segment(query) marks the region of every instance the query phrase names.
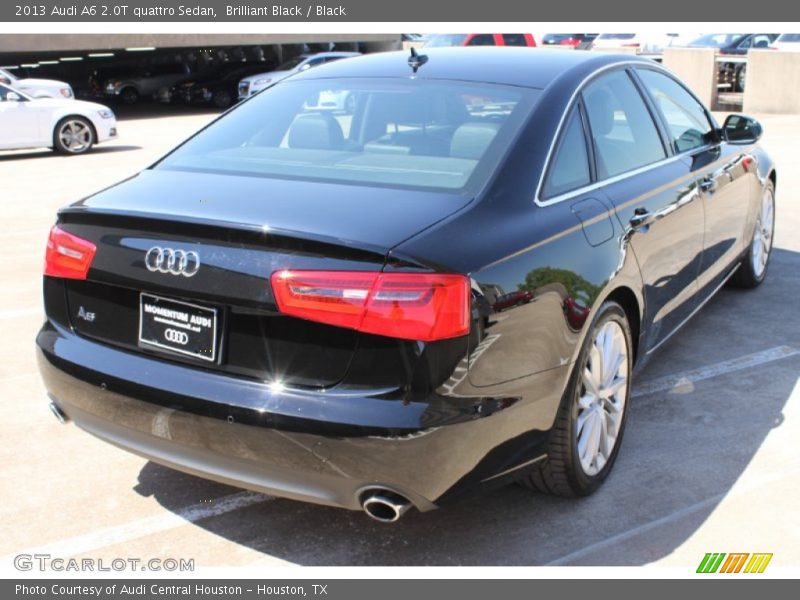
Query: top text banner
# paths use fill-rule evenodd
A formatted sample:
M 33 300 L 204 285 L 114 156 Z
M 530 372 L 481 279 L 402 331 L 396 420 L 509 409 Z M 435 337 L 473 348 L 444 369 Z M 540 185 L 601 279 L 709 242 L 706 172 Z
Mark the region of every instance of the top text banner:
M 363 0 L 275 2 L 262 2 L 247 0 L 129 0 L 98 2 L 67 0 L 35 0 L 30 2 L 4 0 L 0 5 L 0 22 L 214 22 L 447 22 L 594 22 L 701 22 L 740 21 L 744 18 L 769 22 L 800 21 L 800 3 L 783 0 L 761 0 L 755 5 L 749 0 L 658 0 L 647 2 L 640 0 L 571 0 L 567 3 L 542 0 L 445 0 Z

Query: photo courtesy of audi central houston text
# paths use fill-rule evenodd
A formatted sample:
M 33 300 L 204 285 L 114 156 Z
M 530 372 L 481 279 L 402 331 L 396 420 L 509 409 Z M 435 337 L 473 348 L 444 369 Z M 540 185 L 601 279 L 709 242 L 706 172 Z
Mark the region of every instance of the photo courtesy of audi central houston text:
M 636 373 L 725 285 L 755 289 L 768 275 L 775 220 L 776 166 L 759 142 L 763 127 L 751 117 L 731 113 L 721 124 L 680 79 L 652 59 L 625 54 L 502 47 L 432 47 L 347 57 L 267 82 L 245 81 L 241 101 L 142 172 L 60 210 L 47 242 L 43 286 L 46 319 L 36 338 L 38 364 L 53 414 L 106 442 L 176 470 L 273 496 L 355 510 L 384 523 L 396 522 L 410 510 L 431 511 L 514 482 L 564 498 L 601 494 L 623 442 Z M 78 124 L 106 123 L 110 137 L 114 120 L 87 106 Z M 68 130 L 61 143 L 82 145 L 76 130 Z

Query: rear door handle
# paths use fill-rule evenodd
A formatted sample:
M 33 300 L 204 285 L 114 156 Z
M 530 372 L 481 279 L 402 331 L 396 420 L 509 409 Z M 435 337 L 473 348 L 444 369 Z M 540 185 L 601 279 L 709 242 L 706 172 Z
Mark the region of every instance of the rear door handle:
M 650 225 L 655 221 L 655 217 L 651 211 L 643 207 L 639 207 L 634 210 L 634 215 L 631 217 L 629 222 L 632 228 L 636 230 Z

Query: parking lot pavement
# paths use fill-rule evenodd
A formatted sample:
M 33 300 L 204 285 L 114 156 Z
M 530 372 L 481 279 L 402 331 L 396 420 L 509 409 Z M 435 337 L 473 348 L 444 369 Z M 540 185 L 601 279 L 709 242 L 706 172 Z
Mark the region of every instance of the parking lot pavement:
M 59 426 L 49 413 L 34 365 L 33 339 L 41 323 L 40 274 L 46 236 L 57 208 L 138 171 L 212 117 L 209 113 L 122 121 L 120 140 L 81 157 L 59 157 L 46 152 L 0 153 L 3 182 L 3 209 L 0 316 L 0 400 L 3 408 L 0 486 L 3 535 L 0 541 L 0 570 L 10 569 L 9 557 L 31 549 L 65 557 L 194 557 L 197 566 L 282 564 L 325 565 L 538 565 L 555 564 L 670 565 L 681 575 L 693 572 L 705 552 L 773 552 L 771 570 L 800 563 L 800 525 L 794 516 L 800 491 L 800 382 L 800 318 L 796 302 L 800 292 L 800 210 L 793 190 L 800 189 L 800 159 L 794 146 L 800 137 L 800 117 L 764 117 L 765 145 L 778 162 L 776 249 L 766 284 L 752 292 L 724 289 L 661 351 L 635 382 L 628 428 L 616 468 L 600 492 L 586 499 L 569 501 L 533 494 L 515 485 L 425 515 L 412 511 L 395 526 L 380 526 L 358 513 L 265 497 L 178 473 L 108 446 L 73 427 Z

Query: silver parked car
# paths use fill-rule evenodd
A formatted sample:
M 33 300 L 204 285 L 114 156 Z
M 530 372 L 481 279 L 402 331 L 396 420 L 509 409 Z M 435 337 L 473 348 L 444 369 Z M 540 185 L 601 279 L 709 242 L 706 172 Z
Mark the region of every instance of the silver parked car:
M 168 87 L 176 84 L 191 77 L 192 73 L 188 65 L 179 63 L 168 65 L 159 65 L 138 71 L 127 77 L 119 77 L 107 80 L 103 86 L 104 94 L 108 97 L 119 98 L 124 104 L 135 104 L 142 98 L 151 98 L 164 86 Z
M 30 78 L 20 78 L 6 69 L 0 69 L 0 83 L 5 84 L 25 93 L 35 98 L 56 98 L 69 99 L 74 98 L 73 90 L 69 84 L 61 81 L 48 79 Z

